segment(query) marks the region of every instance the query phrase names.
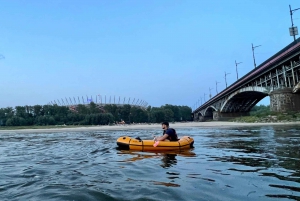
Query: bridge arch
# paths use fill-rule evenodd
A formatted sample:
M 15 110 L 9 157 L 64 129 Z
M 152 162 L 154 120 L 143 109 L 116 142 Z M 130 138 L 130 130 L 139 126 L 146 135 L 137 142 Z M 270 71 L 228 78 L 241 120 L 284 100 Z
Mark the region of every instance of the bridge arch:
M 203 115 L 200 111 L 196 113 L 195 112 L 194 119 L 194 120 L 198 121 L 203 119 Z
M 213 111 L 217 111 L 217 109 L 212 105 L 208 107 L 204 110 L 203 114 L 204 112 L 204 116 L 207 116 L 205 117 L 209 116 L 210 117 L 211 116 L 212 118 L 213 114 Z
M 200 111 L 197 115 L 198 119 L 203 116 L 203 115 Z
M 253 107 L 261 100 L 270 94 L 270 89 L 265 87 L 260 87 L 256 86 L 254 87 L 245 87 L 236 91 L 233 93 L 225 100 L 220 109 L 220 112 L 248 112 Z

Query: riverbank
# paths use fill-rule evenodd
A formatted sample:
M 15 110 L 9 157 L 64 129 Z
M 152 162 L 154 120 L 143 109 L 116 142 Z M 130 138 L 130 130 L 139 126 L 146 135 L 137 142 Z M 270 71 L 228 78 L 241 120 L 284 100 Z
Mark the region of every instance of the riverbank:
M 86 131 L 109 130 L 130 130 L 153 129 L 161 129 L 161 124 L 155 123 L 157 124 L 134 124 L 116 125 L 94 126 L 82 126 L 78 127 L 70 126 L 59 126 L 52 128 L 40 128 L 20 129 L 0 130 L 0 133 L 8 133 L 12 132 L 16 133 L 19 132 L 26 133 L 49 132 L 75 132 Z M 209 127 L 214 127 L 218 128 L 227 127 L 225 128 L 234 127 L 250 127 L 268 125 L 300 125 L 300 122 L 278 122 L 274 123 L 270 122 L 264 123 L 245 123 L 235 122 L 215 121 L 209 122 L 181 122 L 171 123 L 170 126 L 175 129 L 181 128 L 202 127 L 202 128 Z

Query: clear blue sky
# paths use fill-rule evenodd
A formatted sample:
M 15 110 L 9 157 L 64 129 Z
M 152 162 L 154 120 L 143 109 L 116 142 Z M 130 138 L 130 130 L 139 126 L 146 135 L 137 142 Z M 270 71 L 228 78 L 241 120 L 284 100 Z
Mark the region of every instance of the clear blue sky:
M 104 1 L 54 0 L 49 1 L 31 0 L 0 0 L 1 9 L 0 16 L 0 52 L 5 58 L 0 60 L 0 107 L 46 104 L 51 101 L 67 97 L 106 95 L 111 96 L 141 99 L 146 101 L 152 106 L 160 106 L 165 104 L 184 105 L 192 106 L 212 88 L 212 96 L 216 94 L 216 81 L 220 82 L 218 86 L 218 91 L 225 89 L 224 71 L 228 72 L 227 80 L 229 85 L 236 81 L 235 62 L 244 62 L 238 66 L 240 77 L 253 69 L 251 43 L 262 46 L 255 49 L 256 60 L 258 65 L 293 41 L 288 29 L 291 25 L 289 10 L 289 4 L 294 8 L 300 8 L 300 0 L 185 0 L 108 0 Z M 300 9 L 294 13 L 294 24 L 300 28 Z

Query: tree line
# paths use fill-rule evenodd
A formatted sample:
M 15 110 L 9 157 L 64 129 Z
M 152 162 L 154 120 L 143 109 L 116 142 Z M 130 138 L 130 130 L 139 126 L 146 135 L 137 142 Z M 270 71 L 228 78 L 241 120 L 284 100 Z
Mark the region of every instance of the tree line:
M 251 108 L 250 112 L 250 116 L 256 116 L 261 117 L 266 116 L 277 112 L 270 112 L 270 105 L 261 105 L 263 104 L 259 105 L 259 106 L 257 105 L 252 108 Z
M 44 125 L 107 125 L 123 121 L 126 123 L 159 123 L 165 121 L 173 122 L 174 121 L 191 121 L 191 108 L 187 106 L 179 106 L 166 104 L 166 105 L 159 107 L 154 107 L 148 106 L 147 108 L 143 108 L 129 105 L 122 105 L 108 104 L 101 107 L 92 102 L 88 105 L 82 105 L 80 104 L 75 107 L 71 107 L 54 105 L 45 105 L 23 106 L 0 108 L 0 126 L 21 126 Z

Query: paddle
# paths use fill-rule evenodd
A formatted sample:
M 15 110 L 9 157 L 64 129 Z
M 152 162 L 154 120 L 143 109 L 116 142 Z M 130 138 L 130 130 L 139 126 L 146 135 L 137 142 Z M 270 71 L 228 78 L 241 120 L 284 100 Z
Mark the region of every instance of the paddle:
M 157 145 L 158 145 L 160 141 L 155 141 L 155 144 L 154 142 L 153 147 L 157 147 Z
M 154 140 L 153 138 L 154 142 L 153 147 L 157 147 L 157 146 L 159 143 L 159 141 L 156 141 L 156 138 L 153 134 Z

